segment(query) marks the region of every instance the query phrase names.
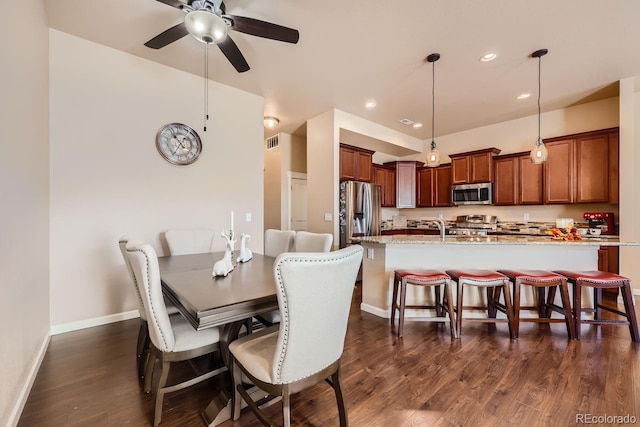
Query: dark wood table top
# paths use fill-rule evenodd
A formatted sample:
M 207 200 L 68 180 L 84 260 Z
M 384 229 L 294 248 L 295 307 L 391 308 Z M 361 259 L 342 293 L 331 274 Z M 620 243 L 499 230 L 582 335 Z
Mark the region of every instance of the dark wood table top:
M 253 253 L 253 259 L 245 263 L 239 263 L 227 277 L 212 277 L 213 265 L 224 256 L 223 252 L 213 253 L 160 257 L 159 263 L 163 292 L 168 299 L 173 302 L 197 330 L 226 324 L 255 316 L 278 308 L 273 265 L 275 258 Z

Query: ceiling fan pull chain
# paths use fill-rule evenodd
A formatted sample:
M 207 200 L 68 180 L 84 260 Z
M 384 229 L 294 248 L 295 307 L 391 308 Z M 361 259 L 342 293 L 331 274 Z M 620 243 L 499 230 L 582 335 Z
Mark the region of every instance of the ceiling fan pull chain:
M 209 44 L 205 42 L 205 68 L 204 72 L 205 76 L 205 89 L 204 104 L 205 102 L 204 109 L 205 113 L 204 126 L 204 131 L 205 133 L 207 129 L 206 125 L 209 118 L 208 111 L 208 50 Z

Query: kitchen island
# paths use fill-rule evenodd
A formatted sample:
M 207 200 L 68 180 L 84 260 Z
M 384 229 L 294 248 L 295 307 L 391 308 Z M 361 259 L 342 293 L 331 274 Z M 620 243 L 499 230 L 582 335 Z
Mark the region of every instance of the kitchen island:
M 381 317 L 390 318 L 391 296 L 393 285 L 393 277 L 395 269 L 485 269 L 496 270 L 500 269 L 583 270 L 598 270 L 598 251 L 601 246 L 638 246 L 640 243 L 622 242 L 616 237 L 585 238 L 577 241 L 552 240 L 549 235 L 533 236 L 511 235 L 485 236 L 446 236 L 443 241 L 442 236 L 407 235 L 368 236 L 354 240 L 364 246 L 362 300 L 361 309 Z M 422 287 L 410 286 L 407 290 L 407 304 L 420 304 L 431 302 L 432 293 Z M 484 299 L 483 289 L 474 289 L 475 292 L 465 292 L 465 304 L 472 304 Z M 420 310 L 406 310 L 406 317 L 428 317 L 433 314 Z M 533 300 L 533 293 L 530 287 L 523 287 L 523 304 Z M 586 306 L 591 299 L 590 293 L 582 295 Z

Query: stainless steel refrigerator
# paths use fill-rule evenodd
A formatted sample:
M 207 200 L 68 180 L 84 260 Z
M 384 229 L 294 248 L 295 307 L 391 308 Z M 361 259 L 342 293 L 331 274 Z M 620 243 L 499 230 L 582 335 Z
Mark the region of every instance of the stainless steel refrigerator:
M 379 185 L 369 183 L 353 181 L 342 181 L 340 185 L 339 214 L 340 234 L 340 249 L 349 245 L 352 237 L 367 236 L 376 236 L 380 235 L 381 223 L 381 189 Z

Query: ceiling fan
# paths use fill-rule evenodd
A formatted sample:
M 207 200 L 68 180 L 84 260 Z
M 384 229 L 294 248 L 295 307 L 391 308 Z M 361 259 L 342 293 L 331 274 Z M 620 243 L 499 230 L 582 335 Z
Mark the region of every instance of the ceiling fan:
M 252 18 L 227 14 L 224 0 L 189 0 L 185 3 L 178 0 L 156 0 L 181 10 L 186 13 L 184 22 L 178 24 L 166 30 L 145 43 L 148 48 L 159 49 L 189 34 L 205 44 L 216 44 L 238 72 L 247 72 L 250 68 L 243 55 L 235 43 L 228 34 L 228 29 L 256 36 L 296 44 L 300 38 L 297 30 Z

